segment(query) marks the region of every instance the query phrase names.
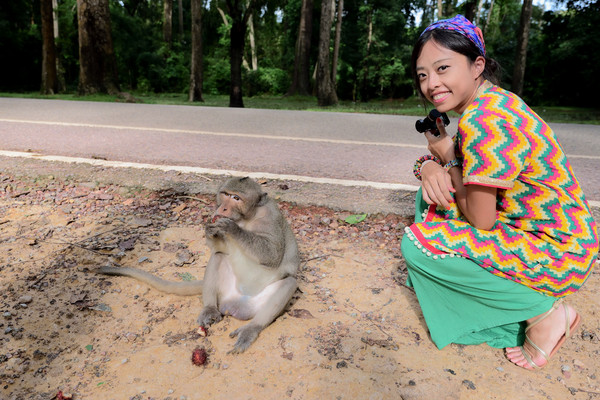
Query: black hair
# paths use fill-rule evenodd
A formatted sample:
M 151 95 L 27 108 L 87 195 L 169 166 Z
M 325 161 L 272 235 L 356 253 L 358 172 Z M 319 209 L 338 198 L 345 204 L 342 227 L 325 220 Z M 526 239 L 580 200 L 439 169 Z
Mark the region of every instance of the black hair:
M 416 72 L 416 63 L 423 47 L 429 40 L 433 40 L 440 45 L 448 49 L 463 55 L 467 57 L 472 64 L 481 54 L 477 46 L 471 40 L 459 33 L 454 31 L 443 29 L 433 29 L 421 35 L 414 46 L 411 59 L 411 66 L 414 82 L 419 95 L 423 98 L 425 98 L 420 88 L 420 82 Z M 498 62 L 491 58 L 484 56 L 485 60 L 485 67 L 482 73 L 483 78 L 496 85 L 500 83 L 501 68 Z

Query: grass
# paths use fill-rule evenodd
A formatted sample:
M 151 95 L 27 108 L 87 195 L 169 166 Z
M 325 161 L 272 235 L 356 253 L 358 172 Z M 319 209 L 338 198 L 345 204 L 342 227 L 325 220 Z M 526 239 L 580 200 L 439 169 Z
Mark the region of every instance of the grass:
M 316 97 L 294 96 L 286 97 L 282 96 L 262 95 L 261 96 L 245 97 L 243 101 L 246 108 L 297 110 L 329 112 L 365 113 L 420 116 L 426 115 L 420 99 L 413 97 L 406 99 L 394 99 L 372 100 L 368 102 L 356 102 L 344 100 L 340 101 L 338 105 L 327 107 L 318 107 Z M 552 123 L 571 123 L 600 125 L 600 109 L 548 106 L 533 106 L 534 111 L 540 115 L 545 121 Z M 229 95 L 204 95 L 204 102 L 191 103 L 187 101 L 187 94 L 171 93 L 150 94 L 146 93 L 133 93 L 134 97 L 147 104 L 158 104 L 212 107 L 228 107 L 229 101 Z M 124 102 L 123 99 L 113 95 L 98 94 L 85 96 L 69 93 L 54 95 L 42 95 L 36 92 L 28 93 L 0 93 L 1 97 L 72 100 L 79 101 Z

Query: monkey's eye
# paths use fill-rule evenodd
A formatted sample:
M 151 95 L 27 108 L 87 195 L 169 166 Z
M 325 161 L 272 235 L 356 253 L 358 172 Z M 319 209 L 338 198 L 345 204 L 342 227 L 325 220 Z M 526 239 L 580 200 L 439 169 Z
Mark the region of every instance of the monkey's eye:
M 240 197 L 236 195 L 233 195 L 230 197 L 236 201 L 240 201 L 241 199 Z

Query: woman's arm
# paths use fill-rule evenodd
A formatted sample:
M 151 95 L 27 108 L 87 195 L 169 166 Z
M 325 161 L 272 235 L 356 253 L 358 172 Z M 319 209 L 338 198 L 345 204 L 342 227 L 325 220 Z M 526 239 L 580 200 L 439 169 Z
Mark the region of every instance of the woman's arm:
M 465 186 L 462 179 L 462 168 L 458 167 L 452 167 L 449 172 L 455 189 L 455 198 L 460 209 L 467 219 L 475 228 L 485 230 L 490 230 L 494 225 L 496 221 L 496 204 L 497 188 L 493 187 L 472 184 Z
M 429 204 L 437 204 L 449 209 L 453 192 L 458 206 L 469 222 L 478 229 L 488 230 L 492 228 L 496 221 L 496 204 L 497 188 L 478 185 L 464 185 L 462 177 L 462 167 L 458 166 L 452 167 L 447 171 L 441 166 L 433 161 L 423 165 L 421 169 L 423 198 Z M 444 165 L 451 161 L 455 158 L 454 143 L 445 131 L 443 124 L 437 124 L 441 134 L 438 138 L 426 132 L 430 152 L 440 159 Z

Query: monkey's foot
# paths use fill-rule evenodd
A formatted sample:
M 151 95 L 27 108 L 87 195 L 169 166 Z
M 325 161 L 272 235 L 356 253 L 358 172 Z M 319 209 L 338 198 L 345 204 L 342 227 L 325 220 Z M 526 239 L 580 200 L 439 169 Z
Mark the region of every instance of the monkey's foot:
M 238 337 L 233 349 L 228 352 L 228 354 L 238 354 L 243 352 L 248 349 L 251 344 L 256 340 L 263 328 L 255 325 L 245 325 L 235 330 L 229 335 L 231 338 Z
M 222 315 L 218 309 L 214 306 L 206 306 L 201 312 L 197 320 L 197 322 L 200 326 L 207 327 L 222 320 Z

